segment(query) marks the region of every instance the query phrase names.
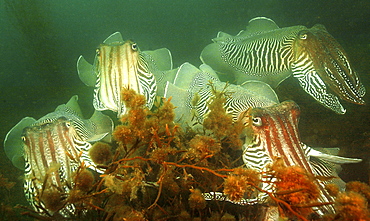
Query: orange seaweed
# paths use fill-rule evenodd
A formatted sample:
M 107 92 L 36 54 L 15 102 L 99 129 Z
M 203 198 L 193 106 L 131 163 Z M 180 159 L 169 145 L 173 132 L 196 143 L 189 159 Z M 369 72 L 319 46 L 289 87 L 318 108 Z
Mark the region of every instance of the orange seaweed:
M 240 135 L 244 126 L 239 122 L 234 123 L 223 107 L 227 93 L 214 91 L 215 95 L 209 105 L 210 111 L 204 122 L 205 131 L 186 131 L 174 123 L 174 108 L 169 99 L 162 99 L 159 106 L 154 110 L 147 110 L 144 97 L 129 89 L 123 89 L 122 96 L 129 111 L 121 119 L 113 134 L 115 141 L 112 145 L 96 143 L 90 153 L 95 163 L 104 164 L 105 174 L 95 178 L 85 166 L 81 165 L 74 175 L 74 181 L 63 203 L 76 205 L 76 210 L 72 217 L 77 219 L 81 217 L 93 217 L 97 220 L 204 220 L 210 218 L 214 220 L 235 220 L 249 217 L 264 218 L 264 213 L 259 213 L 257 208 L 270 207 L 277 207 L 282 218 L 287 218 L 305 220 L 313 212 L 312 207 L 322 205 L 317 202 L 320 193 L 315 183 L 315 177 L 308 175 L 300 166 L 287 167 L 277 158 L 269 170 L 264 172 L 243 168 L 243 163 L 240 157 L 242 153 Z M 203 194 L 208 192 L 223 192 L 228 198 L 236 203 L 243 199 L 254 198 L 261 193 L 266 194 L 270 199 L 260 205 L 246 206 L 239 212 L 234 211 L 239 205 L 228 205 L 232 210 L 227 210 L 222 202 L 216 202 L 217 206 L 212 206 L 213 202 L 206 201 Z M 341 211 L 350 211 L 358 196 L 352 194 L 347 197 L 353 200 L 345 201 L 343 197 L 339 197 L 338 208 L 339 213 L 332 216 L 331 220 L 335 215 L 340 221 L 343 216 Z M 274 190 L 270 192 L 260 188 L 263 181 L 275 186 Z M 44 195 L 50 199 L 60 196 L 51 192 L 52 188 L 48 187 Z M 58 211 L 62 204 L 51 204 L 47 206 Z M 339 195 L 333 186 L 327 185 L 327 188 L 332 188 L 333 195 Z M 270 176 L 271 181 L 262 180 L 261 176 Z M 356 204 L 364 206 L 364 200 Z M 363 186 L 359 192 L 367 189 Z

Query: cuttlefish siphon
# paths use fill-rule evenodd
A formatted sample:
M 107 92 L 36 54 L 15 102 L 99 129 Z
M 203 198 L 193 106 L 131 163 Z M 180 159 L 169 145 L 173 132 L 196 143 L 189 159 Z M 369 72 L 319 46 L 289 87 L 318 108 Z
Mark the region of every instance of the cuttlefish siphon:
M 90 142 L 97 142 L 113 132 L 113 122 L 109 117 L 96 110 L 90 119 L 82 119 L 80 109 L 77 102 L 78 98 L 76 95 L 71 98 L 67 104 L 59 105 L 54 112 L 48 114 L 38 120 L 30 117 L 25 117 L 7 133 L 4 143 L 4 149 L 7 156 L 15 166 L 24 171 L 24 189 L 26 198 L 38 214 L 55 218 L 60 217 L 71 217 L 75 210 L 75 204 L 68 202 L 68 194 L 73 186 L 74 175 L 79 167 L 83 165 L 89 168 L 99 170 L 90 158 L 88 152 L 91 147 Z
M 100 111 L 107 110 L 111 110 L 118 113 L 118 116 L 125 114 L 127 110 L 121 98 L 121 91 L 123 87 L 134 89 L 138 93 L 144 95 L 146 99 L 146 106 L 150 109 L 153 105 L 157 91 L 157 83 L 161 81 L 164 76 L 164 71 L 172 69 L 172 59 L 170 51 L 165 48 L 158 49 L 153 51 L 141 51 L 136 43 L 130 40 L 124 41 L 120 33 L 116 32 L 111 35 L 98 47 L 93 65 L 89 63 L 80 55 L 77 64 L 78 74 L 83 83 L 88 86 L 95 87 L 94 94 L 93 105 L 95 109 Z
M 223 32 L 219 32 L 213 43 L 205 47 L 201 54 L 201 59 L 204 63 L 209 65 L 219 73 L 232 74 L 239 85 L 248 80 L 259 80 L 267 83 L 274 88 L 291 75 L 298 79 L 300 86 L 311 96 L 324 106 L 340 114 L 344 114 L 346 111 L 339 101 L 338 96 L 343 100 L 357 104 L 365 104 L 363 98 L 366 91 L 357 74 L 350 63 L 347 55 L 344 50 L 336 40 L 329 34 L 323 25 L 316 25 L 309 29 L 304 26 L 296 26 L 281 28 L 278 27 L 273 20 L 263 17 L 258 17 L 249 21 L 247 28 L 239 32 L 236 36 L 232 36 Z

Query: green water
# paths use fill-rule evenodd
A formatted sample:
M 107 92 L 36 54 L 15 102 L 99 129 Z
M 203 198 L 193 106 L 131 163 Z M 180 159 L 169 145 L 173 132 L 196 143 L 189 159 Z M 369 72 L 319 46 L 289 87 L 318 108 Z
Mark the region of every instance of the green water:
M 0 130 L 0 142 L 1 146 L 7 132 L 25 116 L 31 116 L 37 119 L 54 110 L 56 106 L 66 102 L 73 94 L 79 94 L 81 107 L 87 116 L 92 113 L 92 89 L 85 86 L 77 77 L 76 62 L 79 55 L 83 54 L 87 60 L 93 61 L 96 47 L 108 36 L 116 31 L 120 31 L 124 39 L 134 39 L 142 50 L 150 50 L 165 47 L 171 50 L 175 68 L 184 62 L 189 62 L 197 66 L 201 63 L 199 57 L 201 51 L 220 30 L 235 35 L 247 25 L 248 20 L 257 16 L 263 16 L 271 18 L 281 27 L 296 25 L 303 25 L 310 27 L 317 23 L 325 25 L 328 31 L 338 40 L 348 53 L 365 86 L 370 91 L 370 0 L 336 0 L 320 1 L 286 0 L 282 1 L 272 0 L 189 0 L 185 1 L 173 0 L 109 0 L 87 0 L 83 1 L 71 0 L 57 1 L 27 0 L 23 1 L 9 0 L 0 0 L 0 121 L 2 126 Z M 354 105 L 343 102 L 348 113 L 342 117 L 322 107 L 302 91 L 293 79 L 289 79 L 276 90 L 281 100 L 292 99 L 300 105 L 302 110 L 300 127 L 301 139 L 310 146 L 331 147 L 342 147 L 347 150 L 343 154 L 364 158 L 364 163 L 345 167 L 341 175 L 346 180 L 357 180 L 368 182 L 368 160 L 370 153 L 370 107 Z M 17 183 L 10 192 L 0 187 L 0 202 L 8 205 L 27 204 L 24 198 L 21 178 L 22 172 L 14 168 L 1 149 L 0 173 L 9 180 Z M 365 97 L 366 102 L 370 104 L 369 93 Z

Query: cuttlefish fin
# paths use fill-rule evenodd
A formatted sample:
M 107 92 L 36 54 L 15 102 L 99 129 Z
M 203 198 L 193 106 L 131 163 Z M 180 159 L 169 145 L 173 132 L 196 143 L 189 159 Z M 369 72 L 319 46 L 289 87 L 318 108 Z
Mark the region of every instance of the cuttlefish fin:
M 340 164 L 351 163 L 358 163 L 362 161 L 362 159 L 354 158 L 350 158 L 333 155 L 329 154 L 323 153 L 320 151 L 316 150 L 313 148 L 311 148 L 308 153 L 308 155 L 314 157 L 325 160 L 329 162 Z
M 298 69 L 300 68 L 293 67 L 293 76 L 298 79 L 300 85 L 304 90 L 307 93 L 324 106 L 334 111 L 339 114 L 345 114 L 346 112 L 345 108 L 343 107 L 339 101 L 338 97 L 333 94 L 329 93 L 326 86 L 324 82 L 318 74 L 317 72 L 311 72 L 308 74 L 302 74 L 302 70 Z
M 336 147 L 329 148 L 315 147 L 314 150 L 327 154 L 332 155 L 338 155 L 340 150 L 340 148 Z
M 255 93 L 260 96 L 264 97 L 276 103 L 279 103 L 279 100 L 277 95 L 270 85 L 264 82 L 259 81 L 255 80 L 248 80 L 241 84 L 240 86 L 246 89 Z
M 173 68 L 172 57 L 171 52 L 166 48 L 162 48 L 152 51 L 144 51 L 143 53 L 150 55 L 156 65 L 156 66 L 159 70 L 164 71 L 170 70 Z
M 92 135 L 88 139 L 89 142 L 95 142 L 104 139 L 104 141 L 109 142 L 111 141 L 111 136 L 114 126 L 112 119 L 109 116 L 105 115 L 99 111 L 95 110 L 93 114 L 90 119 L 89 119 L 94 127 L 93 130 L 94 128 Z
M 231 39 L 235 37 L 227 33 L 220 31 L 217 33 L 217 37 L 212 39 L 213 42 L 218 43 L 222 43 L 228 40 L 229 39 Z
M 177 69 L 172 69 L 165 72 L 164 73 L 164 78 L 163 78 L 166 83 L 167 81 L 171 83 L 174 83 L 175 78 L 177 73 L 179 69 L 180 68 L 175 68 Z
M 78 58 L 77 65 L 77 69 L 80 80 L 86 85 L 90 87 L 94 87 L 96 83 L 97 79 L 97 76 L 94 70 L 94 69 L 93 65 L 92 65 L 86 61 L 82 55 Z
M 239 37 L 245 37 L 260 33 L 265 32 L 271 31 L 279 28 L 278 26 L 272 19 L 264 17 L 257 17 L 250 20 L 245 30 L 240 31 L 237 35 Z
M 217 74 L 209 65 L 205 64 L 201 64 L 199 68 L 202 72 L 208 73 L 211 77 L 218 79 L 218 75 Z
M 23 133 L 23 129 L 31 125 L 37 121 L 33 118 L 29 117 L 25 117 L 10 130 L 7 134 L 4 141 L 4 150 L 7 156 L 12 162 L 14 166 L 22 170 L 26 169 L 25 168 L 25 165 L 23 145 L 22 137 Z
M 274 30 L 279 28 L 278 26 L 272 19 L 264 17 L 257 17 L 250 20 L 246 28 L 246 30 L 242 30 L 235 36 L 233 36 L 227 33 L 220 31 L 218 33 L 216 38 L 212 39 L 215 42 L 219 42 L 224 40 L 227 39 L 238 37 L 247 37 L 255 34 L 259 34 L 263 32 L 266 32 Z
M 116 32 L 112 34 L 102 42 L 105 44 L 120 43 L 124 42 L 124 41 L 120 32 Z
M 178 121 L 185 122 L 190 122 L 192 117 L 190 115 L 190 108 L 186 104 L 188 97 L 189 93 L 184 89 L 180 88 L 169 82 L 167 82 L 165 90 L 165 97 L 168 98 L 172 97 L 171 102 L 176 108 L 174 109 L 175 115 L 175 122 L 180 122 Z
M 187 62 L 181 65 L 178 70 L 175 77 L 174 82 L 173 84 L 178 87 L 184 89 L 188 89 L 193 82 L 195 75 L 201 72 L 200 70 L 193 65 Z
M 164 93 L 167 82 L 173 83 L 175 78 L 178 71 L 178 68 L 174 69 L 173 69 L 166 71 L 161 71 L 161 73 L 159 75 L 155 73 L 154 74 L 156 78 L 157 84 L 157 96 L 164 97 Z
M 80 117 L 82 116 L 82 112 L 78 103 L 78 95 L 75 95 L 70 98 L 70 100 L 65 104 L 59 105 L 55 110 L 55 112 L 66 112 L 77 116 Z

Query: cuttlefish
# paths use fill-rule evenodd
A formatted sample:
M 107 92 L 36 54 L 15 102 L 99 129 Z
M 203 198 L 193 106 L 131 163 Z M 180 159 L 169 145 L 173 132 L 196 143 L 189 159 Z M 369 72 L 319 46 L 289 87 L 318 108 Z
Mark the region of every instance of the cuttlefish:
M 225 106 L 226 112 L 232 116 L 235 121 L 242 112 L 250 107 L 270 106 L 279 102 L 276 94 L 272 88 L 267 84 L 263 82 L 253 80 L 245 82 L 241 85 L 235 85 L 221 82 L 213 69 L 209 65 L 202 64 L 199 69 L 189 63 L 183 63 L 177 70 L 173 82 L 168 81 L 165 90 L 165 97 L 172 97 L 171 102 L 176 106 L 175 113 L 175 121 L 185 125 L 194 125 L 199 123 L 201 124 L 209 111 L 208 105 L 213 98 L 213 90 L 223 91 L 227 94 Z
M 330 204 L 335 199 L 325 190 L 325 185 L 329 183 L 336 183 L 342 190 L 346 184 L 338 177 L 336 164 L 351 163 L 359 163 L 361 159 L 348 158 L 326 153 L 327 149 L 333 152 L 332 148 L 312 148 L 301 142 L 298 129 L 298 123 L 300 111 L 298 105 L 292 101 L 287 101 L 280 103 L 274 91 L 267 83 L 251 80 L 242 85 L 235 85 L 221 82 L 213 69 L 207 65 L 202 64 L 199 69 L 189 63 L 185 63 L 178 68 L 173 82 L 168 82 L 165 91 L 165 97 L 172 97 L 171 101 L 176 106 L 175 113 L 175 121 L 192 126 L 201 124 L 209 112 L 208 105 L 214 97 L 213 90 L 224 91 L 226 95 L 225 111 L 232 116 L 234 121 L 241 121 L 245 126 L 243 152 L 242 156 L 245 167 L 257 170 L 263 173 L 270 169 L 272 164 L 278 160 L 282 161 L 285 166 L 299 166 L 311 177 L 325 177 L 325 179 L 317 179 L 313 181 L 320 191 L 318 202 L 325 204 L 325 206 L 314 208 L 318 216 L 328 212 L 335 213 L 335 208 Z M 229 200 L 227 195 L 220 192 L 202 193 L 206 200 L 220 200 L 245 205 L 266 204 L 268 196 L 265 192 L 258 192 L 254 198 L 246 198 L 236 202 Z M 270 177 L 264 177 L 260 188 L 266 191 L 273 192 L 275 187 Z
M 238 85 L 248 80 L 257 80 L 265 82 L 275 88 L 283 81 L 290 76 L 297 78 L 301 87 L 311 96 L 324 106 L 340 114 L 344 114 L 346 111 L 339 101 L 338 97 L 343 100 L 357 104 L 365 104 L 363 98 L 366 91 L 357 74 L 350 63 L 347 54 L 337 41 L 329 34 L 323 25 L 316 25 L 309 29 L 304 26 L 296 26 L 281 28 L 278 27 L 273 20 L 263 17 L 258 17 L 251 20 L 245 30 L 240 31 L 236 36 L 232 36 L 223 32 L 219 32 L 216 38 L 213 39 L 213 43 L 205 47 L 201 54 L 201 60 L 210 66 L 219 73 L 229 74 L 234 76 Z
M 15 166 L 24 171 L 24 189 L 26 198 L 33 207 L 40 215 L 51 216 L 55 217 L 60 216 L 68 217 L 74 212 L 75 206 L 65 201 L 68 193 L 73 185 L 73 176 L 79 167 L 83 164 L 91 169 L 98 169 L 94 163 L 90 159 L 88 152 L 91 146 L 90 142 L 95 142 L 104 138 L 112 132 L 113 128 L 113 122 L 109 117 L 96 110 L 90 119 L 83 119 L 77 102 L 78 98 L 76 94 L 65 104 L 59 105 L 54 112 L 48 114 L 38 120 L 30 117 L 25 117 L 7 133 L 4 143 L 4 149 L 7 156 Z M 53 202 L 55 206 L 50 206 L 50 195 Z
M 172 69 L 172 59 L 170 51 L 165 48 L 158 49 L 153 51 L 141 51 L 136 43 L 130 40 L 124 41 L 120 33 L 116 32 L 111 35 L 98 47 L 93 65 L 89 63 L 80 55 L 77 64 L 78 74 L 83 83 L 87 85 L 95 88 L 94 93 L 93 105 L 95 109 L 100 111 L 107 110 L 111 110 L 118 113 L 118 117 L 127 112 L 126 108 L 121 98 L 121 92 L 123 87 L 134 89 L 138 93 L 144 95 L 146 99 L 146 105 L 149 109 L 152 108 L 157 92 L 157 86 L 158 82 L 162 82 L 165 75 L 163 71 Z
M 316 185 L 320 193 L 317 201 L 307 202 L 305 203 L 322 203 L 322 206 L 314 207 L 314 211 L 320 216 L 329 213 L 335 213 L 335 209 L 333 204 L 334 198 L 324 186 L 329 183 L 335 183 L 342 191 L 346 184 L 338 177 L 336 164 L 351 163 L 359 163 L 361 159 L 341 157 L 324 152 L 334 152 L 329 148 L 312 148 L 301 142 L 299 134 L 298 125 L 300 110 L 297 104 L 292 101 L 287 101 L 267 107 L 261 107 L 251 108 L 243 112 L 239 115 L 239 119 L 244 123 L 246 131 L 242 157 L 246 168 L 254 169 L 264 174 L 268 174 L 271 169 L 271 165 L 278 161 L 287 166 L 299 166 L 310 177 L 321 177 L 318 179 L 313 179 L 314 184 Z M 268 202 L 268 195 L 263 192 L 259 192 L 255 198 L 244 199 L 239 202 L 234 203 L 249 205 L 256 204 L 263 204 Z M 275 178 L 268 176 L 262 176 L 262 182 L 260 188 L 268 192 L 274 192 L 275 188 Z M 219 192 L 205 194 L 206 199 L 212 200 L 214 199 L 230 201 L 227 196 Z

